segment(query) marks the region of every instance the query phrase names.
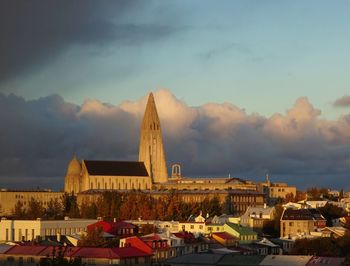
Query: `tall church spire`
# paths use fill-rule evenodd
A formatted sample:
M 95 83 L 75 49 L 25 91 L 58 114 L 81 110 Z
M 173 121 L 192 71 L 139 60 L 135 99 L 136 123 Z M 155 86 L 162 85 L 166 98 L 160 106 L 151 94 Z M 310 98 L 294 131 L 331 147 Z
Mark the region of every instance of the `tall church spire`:
M 160 123 L 153 94 L 150 92 L 148 100 L 145 111 L 141 128 L 140 144 L 139 149 L 139 161 L 143 161 L 148 172 L 152 179 L 153 183 L 164 183 L 168 181 L 167 169 L 163 144 Z

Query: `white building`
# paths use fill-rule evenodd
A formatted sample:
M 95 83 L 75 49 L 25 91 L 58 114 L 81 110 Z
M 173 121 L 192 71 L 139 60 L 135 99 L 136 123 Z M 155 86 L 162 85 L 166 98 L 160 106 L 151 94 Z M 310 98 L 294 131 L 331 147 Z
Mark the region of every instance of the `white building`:
M 43 220 L 39 219 L 35 220 L 7 220 L 6 218 L 2 218 L 0 222 L 0 242 L 15 241 L 28 241 L 36 239 L 37 237 L 41 237 L 61 235 L 69 235 L 80 232 L 85 231 L 88 225 L 99 221 L 95 219 L 71 219 L 67 217 L 63 220 Z

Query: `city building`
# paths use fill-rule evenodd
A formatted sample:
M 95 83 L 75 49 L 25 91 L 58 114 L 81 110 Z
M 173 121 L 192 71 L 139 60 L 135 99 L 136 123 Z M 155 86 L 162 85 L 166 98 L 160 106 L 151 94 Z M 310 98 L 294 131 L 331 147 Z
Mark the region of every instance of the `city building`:
M 70 235 L 86 231 L 88 225 L 98 222 L 96 219 L 72 219 L 67 217 L 63 220 L 43 220 L 39 219 L 35 220 L 13 220 L 2 218 L 0 222 L 0 241 L 8 242 L 9 241 L 29 241 L 37 239 L 38 237 L 43 239 L 49 236 L 55 236 Z
M 244 227 L 240 225 L 228 222 L 224 224 L 224 231 L 235 237 L 239 239 L 239 243 L 242 244 L 247 244 L 257 240 L 257 233 L 255 232 L 251 229 L 247 227 Z
M 17 202 L 21 202 L 26 210 L 29 203 L 32 199 L 42 203 L 43 207 L 47 207 L 51 200 L 57 200 L 61 202 L 65 193 L 59 192 L 54 192 L 48 189 L 44 190 L 14 190 L 0 189 L 0 206 L 1 204 L 0 212 L 0 216 L 11 215 Z
M 250 227 L 251 228 L 256 231 L 261 231 L 268 222 L 274 219 L 275 215 L 275 208 L 273 207 L 269 207 L 265 204 L 262 206 L 252 206 L 248 207 L 245 213 L 240 217 L 239 221 L 242 226 Z
M 136 226 L 131 223 L 126 222 L 122 221 L 112 221 L 114 222 L 106 221 L 98 221 L 98 222 L 91 224 L 87 226 L 87 232 L 92 231 L 97 229 L 101 229 L 104 232 L 111 235 L 120 237 L 124 237 L 131 236 L 137 234 L 138 230 L 137 226 Z
M 33 266 L 39 265 L 40 262 L 58 256 L 58 253 L 61 253 L 63 257 L 68 260 L 75 259 L 81 259 L 83 265 L 92 265 L 96 266 L 113 265 L 151 265 L 150 261 L 151 254 L 146 253 L 134 247 L 116 248 L 77 247 L 64 247 L 42 246 L 38 246 L 14 245 L 4 251 L 0 250 L 0 264 L 6 266 L 24 265 Z
M 317 209 L 284 209 L 281 217 L 280 224 L 280 238 L 297 238 L 304 237 L 309 235 L 313 232 L 317 232 L 321 229 L 326 227 L 326 220 L 320 213 Z

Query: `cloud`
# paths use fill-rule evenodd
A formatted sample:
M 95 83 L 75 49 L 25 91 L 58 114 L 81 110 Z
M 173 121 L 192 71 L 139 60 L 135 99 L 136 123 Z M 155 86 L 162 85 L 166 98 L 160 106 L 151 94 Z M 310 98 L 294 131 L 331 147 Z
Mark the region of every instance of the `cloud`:
M 153 41 L 168 35 L 177 30 L 167 25 L 147 23 L 133 23 L 124 18 L 134 10 L 144 9 L 146 5 L 143 1 L 133 0 L 127 0 L 104 2 L 88 0 L 72 2 L 68 0 L 50 2 L 46 1 L 25 2 L 4 0 L 0 4 L 0 80 L 5 81 L 12 78 L 44 69 L 47 64 L 53 62 L 64 52 L 74 46 L 84 47 L 114 45 L 112 46 L 141 45 L 146 42 Z
M 333 106 L 338 107 L 346 107 L 350 106 L 350 96 L 348 95 L 344 95 L 344 96 L 336 100 L 333 104 Z
M 347 179 L 350 167 L 350 115 L 344 115 L 335 120 L 327 120 L 320 117 L 321 111 L 317 109 L 304 97 L 297 99 L 294 105 L 283 114 L 277 113 L 268 118 L 258 114 L 248 114 L 245 110 L 230 103 L 209 103 L 199 106 L 193 107 L 178 99 L 167 89 L 155 91 L 155 99 L 161 121 L 168 165 L 179 161 L 182 165 L 184 175 L 191 176 L 234 176 L 261 181 L 266 171 L 270 172 L 274 181 L 287 181 L 302 187 L 313 186 L 329 186 L 350 189 Z M 56 188 L 62 187 L 67 164 L 75 152 L 82 159 L 137 160 L 140 125 L 147 99 L 147 95 L 136 101 L 126 101 L 116 105 L 101 102 L 95 99 L 86 100 L 82 105 L 71 104 L 58 95 L 54 95 L 30 101 L 12 94 L 6 96 L 0 93 L 0 121 L 2 134 L 0 140 L 0 186 L 7 186 L 31 186 L 39 184 Z

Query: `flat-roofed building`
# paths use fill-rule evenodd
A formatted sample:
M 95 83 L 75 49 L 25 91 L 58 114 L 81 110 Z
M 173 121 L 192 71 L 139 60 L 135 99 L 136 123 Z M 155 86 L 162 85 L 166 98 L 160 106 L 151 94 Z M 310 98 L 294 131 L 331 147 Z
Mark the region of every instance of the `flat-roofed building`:
M 35 220 L 9 220 L 3 218 L 0 222 L 0 240 L 5 242 L 10 241 L 28 241 L 36 239 L 38 237 L 44 238 L 48 236 L 65 235 L 69 235 L 81 232 L 86 231 L 88 225 L 98 222 L 96 219 L 73 219 L 67 218 L 63 220 L 43 220 L 39 219 Z
M 44 190 L 14 190 L 0 189 L 0 202 L 1 206 L 0 211 L 0 216 L 6 216 L 11 215 L 17 202 L 21 202 L 24 208 L 26 208 L 29 202 L 33 199 L 41 203 L 43 207 L 47 207 L 51 200 L 56 200 L 61 201 L 64 195 L 64 192 L 54 192 L 48 189 Z

